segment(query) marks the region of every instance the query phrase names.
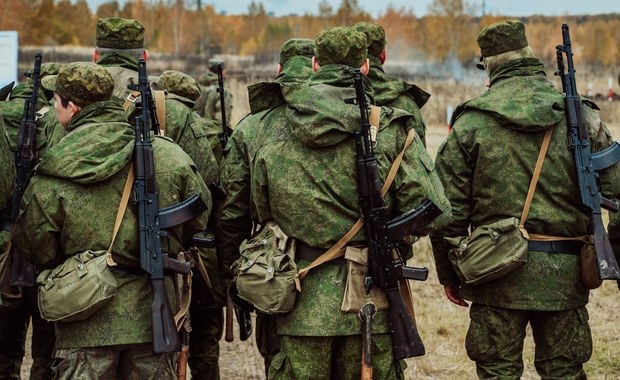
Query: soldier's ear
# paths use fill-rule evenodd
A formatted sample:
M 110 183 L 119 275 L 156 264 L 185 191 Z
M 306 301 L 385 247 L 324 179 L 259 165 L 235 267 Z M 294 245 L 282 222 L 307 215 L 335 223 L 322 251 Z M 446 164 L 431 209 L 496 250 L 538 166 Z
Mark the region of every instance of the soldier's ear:
M 314 72 L 317 72 L 320 66 L 318 62 L 318 61 L 314 55 L 312 58 L 312 67 Z
M 282 65 L 279 63 L 278 62 L 277 69 L 277 75 L 279 75 L 282 71 Z
M 97 48 L 96 47 L 93 51 L 93 62 L 95 63 L 99 60 L 100 56 L 100 54 Z
M 360 72 L 365 75 L 367 75 L 369 71 L 369 60 L 367 57 L 366 59 L 360 68 Z
M 387 53 L 385 47 L 378 57 L 382 65 L 384 64 L 387 58 Z

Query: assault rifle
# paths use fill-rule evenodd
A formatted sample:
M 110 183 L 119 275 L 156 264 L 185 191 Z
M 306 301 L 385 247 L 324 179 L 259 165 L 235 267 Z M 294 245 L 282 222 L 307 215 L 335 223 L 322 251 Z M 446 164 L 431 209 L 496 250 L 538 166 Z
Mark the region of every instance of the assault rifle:
M 218 85 L 217 92 L 219 92 L 221 113 L 222 125 L 223 132 L 220 136 L 220 143 L 223 150 L 227 143 L 230 133 L 230 129 L 228 125 L 227 120 L 225 105 L 225 95 L 223 81 L 223 63 L 221 62 L 217 64 Z
M 581 204 L 590 217 L 598 267 L 598 272 L 600 279 L 620 279 L 620 270 L 603 223 L 601 212 L 601 207 L 614 212 L 618 212 L 619 206 L 617 202 L 602 197 L 600 190 L 600 180 L 598 171 L 606 168 L 620 161 L 620 146 L 616 141 L 609 147 L 597 153 L 592 153 L 587 129 L 585 124 L 580 95 L 577 92 L 569 28 L 567 24 L 562 24 L 562 31 L 563 44 L 556 46 L 556 54 L 558 70 L 555 75 L 560 76 L 565 97 L 566 117 L 568 124 L 568 147 L 573 153 L 576 169 Z M 567 68 L 565 72 L 564 55 L 566 55 Z
M 135 137 L 134 160 L 135 179 L 133 190 L 134 202 L 138 204 L 138 216 L 140 259 L 140 267 L 150 275 L 153 296 L 152 309 L 153 350 L 155 354 L 176 351 L 181 349 L 181 341 L 175 325 L 174 316 L 166 292 L 164 280 L 165 270 L 186 274 L 190 271 L 191 265 L 168 257 L 167 253 L 162 252 L 161 239 L 167 235 L 162 230 L 182 223 L 196 216 L 206 209 L 206 205 L 196 193 L 181 203 L 160 210 L 156 182 L 153 149 L 149 130 L 159 131 L 159 127 L 146 71 L 146 62 L 141 58 L 138 65 L 139 80 L 137 85 L 130 85 L 129 89 L 140 91 L 140 114 L 135 117 Z M 149 121 L 154 124 L 149 129 Z
M 386 204 L 381 194 L 381 180 L 379 173 L 377 160 L 373 152 L 373 144 L 368 117 L 368 107 L 360 70 L 356 69 L 354 75 L 356 94 L 356 101 L 359 106 L 361 115 L 361 131 L 355 132 L 357 185 L 368 244 L 368 269 L 365 284 L 368 292 L 374 286 L 381 288 L 387 296 L 390 307 L 390 331 L 394 356 L 396 360 L 425 354 L 425 349 L 414 322 L 406 307 L 399 288 L 399 280 L 404 279 L 426 280 L 428 273 L 427 268 L 406 267 L 400 253 L 403 241 L 406 237 L 420 230 L 443 212 L 431 200 L 425 200 L 419 207 L 391 220 L 387 219 Z
M 14 224 L 19 214 L 20 203 L 31 176 L 34 166 L 36 158 L 36 115 L 38 102 L 38 98 L 42 57 L 40 53 L 36 53 L 34 67 L 32 72 L 28 74 L 32 82 L 32 93 L 30 97 L 25 100 L 23 116 L 21 122 L 15 154 L 16 176 L 15 191 L 12 198 L 11 211 L 11 220 Z M 35 270 L 33 265 L 23 259 L 20 255 L 13 251 L 12 256 L 11 277 L 10 286 L 26 286 L 31 287 L 35 285 Z

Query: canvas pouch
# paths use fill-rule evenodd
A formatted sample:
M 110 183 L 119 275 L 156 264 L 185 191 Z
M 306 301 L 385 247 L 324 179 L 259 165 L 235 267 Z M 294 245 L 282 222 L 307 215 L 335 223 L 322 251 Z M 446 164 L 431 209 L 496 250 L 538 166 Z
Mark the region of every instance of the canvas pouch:
M 368 247 L 359 248 L 351 246 L 347 246 L 345 250 L 344 256 L 347 261 L 347 278 L 341 308 L 342 312 L 353 312 L 357 313 L 366 303 L 373 303 L 377 310 L 389 310 L 389 302 L 383 290 L 378 286 L 373 286 L 370 291 L 366 294 L 365 279 L 367 274 L 368 266 L 367 260 L 368 256 Z
M 44 270 L 37 276 L 36 282 L 39 287 L 38 294 L 38 304 L 41 316 L 44 320 L 67 322 L 80 321 L 88 318 L 107 303 L 117 292 L 117 282 L 106 260 L 106 250 L 95 251 L 89 250 L 72 256 L 60 265 L 52 269 Z
M 528 256 L 528 242 L 519 228 L 519 219 L 514 217 L 499 220 L 493 223 L 475 228 L 469 236 L 453 237 L 444 238 L 450 245 L 448 256 L 460 279 L 466 283 L 477 285 L 486 283 L 503 277 L 526 263 Z
M 274 222 L 270 222 L 252 238 L 244 240 L 240 246 L 240 257 L 232 266 L 235 276 L 235 283 L 239 297 L 249 302 L 258 310 L 267 314 L 286 313 L 291 311 L 294 306 L 296 295 L 295 279 L 297 274 L 297 267 L 294 260 L 295 240 L 287 237 Z
M 600 279 L 598 271 L 598 265 L 595 246 L 593 241 L 590 237 L 584 244 L 580 254 L 580 276 L 582 284 L 586 289 L 595 289 L 601 286 L 603 280 Z

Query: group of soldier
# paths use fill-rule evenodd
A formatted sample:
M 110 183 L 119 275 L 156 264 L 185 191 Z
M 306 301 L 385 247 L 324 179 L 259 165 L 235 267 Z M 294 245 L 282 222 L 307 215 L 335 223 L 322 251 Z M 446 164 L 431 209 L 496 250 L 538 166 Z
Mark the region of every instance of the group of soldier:
M 171 253 L 187 251 L 194 235 L 209 230 L 216 236 L 213 248 L 197 247 L 205 274 L 195 269 L 190 306 L 189 365 L 193 379 L 219 379 L 219 344 L 224 328 L 224 306 L 234 284 L 233 264 L 239 257 L 239 245 L 271 221 L 296 242 L 296 264 L 304 268 L 342 238 L 360 218 L 354 138 L 361 124 L 353 77 L 357 69 L 362 73 L 367 98 L 377 109 L 372 143 L 382 181 L 397 160 L 393 183 L 384 195 L 389 216 L 402 215 L 430 199 L 442 214 L 414 234 L 431 237 L 439 280 L 451 302 L 466 307 L 472 301 L 466 347 L 480 378 L 519 378 L 524 368 L 521 357 L 526 324 L 532 325 L 536 346 L 535 368 L 543 378 L 585 378 L 583 366 L 593 352 L 586 307 L 589 293 L 579 281 L 579 255 L 583 240 L 557 246 L 546 242 L 530 247 L 528 263 L 502 278 L 484 285 L 464 285 L 449 260 L 446 238 L 467 235 L 469 229 L 520 214 L 545 131 L 555 128 L 525 226 L 528 232 L 570 238 L 591 233 L 588 216 L 579 208 L 574 166 L 565 142 L 566 130 L 563 97 L 546 77 L 542 62 L 532 54 L 521 22 L 503 21 L 484 28 L 477 37 L 482 56 L 480 67 L 489 74 L 489 91 L 459 106 L 452 119 L 452 131 L 433 161 L 426 149 L 426 129 L 420 110 L 431 96 L 416 85 L 386 75 L 384 68 L 387 41 L 383 27 L 370 21 L 322 30 L 314 39 L 292 38 L 282 45 L 275 81 L 248 86 L 250 112 L 225 136 L 231 109 L 221 110 L 215 83 L 216 61 L 199 81 L 174 69 L 150 78 L 154 92 L 163 91 L 164 98 L 156 102 L 161 127 L 152 142 L 160 206 L 167 207 L 198 193 L 209 210 L 166 231 L 166 249 Z M 15 252 L 40 269 L 51 269 L 78 252 L 108 249 L 119 203 L 132 163 L 135 135 L 132 116 L 143 105 L 128 86 L 137 83 L 139 59 L 147 59 L 143 25 L 135 19 L 105 18 L 97 21 L 94 63 L 42 64 L 37 121 L 37 164 L 21 202 L 19 218 L 1 233 L 4 254 Z M 176 353 L 154 354 L 151 346 L 150 283 L 139 267 L 138 224 L 131 201 L 110 250 L 117 265 L 112 270 L 119 283 L 117 295 L 94 315 L 82 321 L 49 323 L 38 315 L 36 287 L 16 289 L 17 295 L 3 294 L 0 310 L 0 378 L 19 378 L 27 326 L 32 317 L 32 378 L 176 378 Z M 340 311 L 347 277 L 346 259 L 335 259 L 317 267 L 305 277 L 291 313 L 272 315 L 256 312 L 255 342 L 265 361 L 265 376 L 271 379 L 360 378 L 361 322 L 357 314 Z M 2 204 L 9 205 L 14 186 L 14 158 L 25 99 L 33 92 L 31 81 L 16 85 L 0 102 L 0 114 L 5 136 L 0 139 Z M 403 378 L 406 362 L 394 358 L 388 310 L 378 310 L 372 325 L 372 378 Z M 613 145 L 611 134 L 597 116 L 595 103 L 582 103 L 593 151 Z M 620 164 L 601 171 L 601 189 L 608 198 L 620 198 Z M 608 234 L 615 245 L 620 237 L 617 218 L 612 215 Z M 348 246 L 365 246 L 366 238 L 362 230 L 351 237 Z M 404 249 L 404 261 L 412 257 L 411 250 Z M 229 92 L 225 104 L 233 106 Z

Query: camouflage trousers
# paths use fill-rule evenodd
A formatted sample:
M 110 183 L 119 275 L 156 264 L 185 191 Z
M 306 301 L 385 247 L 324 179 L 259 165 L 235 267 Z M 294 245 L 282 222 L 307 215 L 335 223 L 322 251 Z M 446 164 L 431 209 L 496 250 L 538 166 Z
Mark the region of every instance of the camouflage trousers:
M 190 354 L 188 362 L 193 380 L 220 380 L 219 365 L 219 343 L 223 334 L 223 307 L 211 308 L 198 308 L 190 308 L 192 330 L 190 334 L 190 345 L 189 350 Z
M 0 307 L 0 380 L 11 379 L 20 379 L 20 373 L 22 362 L 25 352 L 26 335 L 29 323 L 32 328 L 32 353 L 33 362 L 29 376 L 30 380 L 47 380 L 51 378 L 52 374 L 53 351 L 55 338 L 54 325 L 41 319 L 36 300 L 36 287 L 24 288 L 22 298 L 16 300 L 12 300 L 4 306 Z
M 309 379 L 321 379 L 356 380 L 361 378 L 361 334 L 352 336 L 315 337 L 299 336 L 281 336 L 281 351 L 275 355 L 271 363 L 268 376 L 269 380 Z M 397 361 L 393 359 L 390 334 L 374 334 L 372 338 L 372 349 L 373 379 L 404 379 L 404 370 L 407 364 L 403 361 Z
M 562 311 L 537 311 L 508 309 L 472 303 L 470 311 L 470 323 L 465 342 L 467 353 L 470 359 L 476 362 L 477 375 L 481 379 L 519 379 L 523 372 L 522 350 L 528 323 L 531 325 L 535 347 L 535 357 L 534 362 L 537 373 L 544 379 L 587 379 L 582 365 L 590 359 L 592 352 L 592 341 L 586 306 Z
M 152 348 L 149 344 L 137 349 L 122 349 L 103 347 L 68 349 L 59 349 L 56 353 L 57 358 L 53 368 L 55 380 L 86 379 L 103 379 L 144 380 L 150 379 L 155 380 L 171 380 L 177 378 L 176 368 L 177 352 L 158 354 L 152 353 Z

